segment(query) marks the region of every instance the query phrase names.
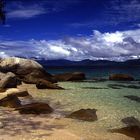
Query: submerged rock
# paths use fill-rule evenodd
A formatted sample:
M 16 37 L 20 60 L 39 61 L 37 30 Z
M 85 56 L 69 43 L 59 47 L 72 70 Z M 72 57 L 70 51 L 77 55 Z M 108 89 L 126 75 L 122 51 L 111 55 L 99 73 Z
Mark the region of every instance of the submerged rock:
M 79 110 L 74 112 L 67 116 L 68 118 L 77 119 L 85 121 L 96 121 L 97 119 L 96 111 L 98 110 L 94 109 L 81 109 Z
M 118 129 L 115 129 L 111 130 L 111 132 L 116 133 L 120 133 L 125 135 L 131 137 L 135 138 L 135 140 L 140 140 L 140 127 L 136 125 L 132 126 L 129 126 Z
M 124 124 L 131 126 L 130 125 L 134 126 L 132 125 L 136 125 L 140 126 L 140 121 L 134 117 L 127 117 L 121 120 Z
M 10 57 L 11 58 L 6 58 L 1 60 L 0 65 L 0 71 L 7 72 L 12 72 L 18 76 L 24 81 L 24 80 L 29 83 L 36 83 L 34 82 L 40 79 L 44 79 L 47 80 L 51 82 L 55 82 L 52 75 L 47 72 L 46 71 L 39 63 L 33 60 L 26 59 L 22 58 Z
M 85 74 L 81 72 L 72 72 L 74 73 L 70 73 L 58 74 L 54 75 L 54 78 L 58 81 L 71 81 L 84 80 L 86 79 Z
M 120 133 L 128 136 L 131 137 L 135 138 L 135 140 L 140 140 L 140 121 L 133 117 L 129 117 L 122 119 L 122 122 L 126 124 L 128 126 L 125 127 L 116 129 L 110 130 L 110 132 L 115 133 Z
M 36 87 L 39 89 L 62 89 L 64 88 L 60 87 L 56 84 L 52 83 L 48 81 L 42 80 L 41 80 L 37 82 Z
M 133 81 L 135 79 L 131 76 L 126 74 L 113 74 L 109 76 L 109 80 L 120 81 Z
M 132 95 L 127 95 L 129 96 L 124 96 L 124 97 L 129 99 L 140 103 L 140 97 Z
M 24 105 L 21 107 L 16 108 L 15 110 L 19 111 L 19 113 L 24 114 L 47 114 L 53 112 L 53 110 L 48 104 L 44 103 L 32 103 L 30 104 Z
M 1 97 L 0 98 L 0 106 L 14 108 L 16 108 L 21 106 L 21 102 L 20 101 L 16 95 L 7 95 L 4 97 L 5 96 Z

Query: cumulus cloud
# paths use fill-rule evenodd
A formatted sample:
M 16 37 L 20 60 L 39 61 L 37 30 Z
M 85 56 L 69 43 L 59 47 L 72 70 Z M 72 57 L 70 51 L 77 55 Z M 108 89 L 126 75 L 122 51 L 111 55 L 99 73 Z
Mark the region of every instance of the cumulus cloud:
M 0 55 L 1 57 L 14 56 L 26 57 L 28 58 L 32 57 L 50 59 L 60 59 L 79 60 L 88 59 L 97 60 L 101 60 L 105 59 L 110 60 L 123 61 L 129 59 L 133 59 L 140 58 L 140 29 L 136 29 L 138 30 L 121 31 L 117 31 L 113 33 L 102 33 L 96 30 L 94 30 L 92 35 L 88 36 L 76 37 L 69 37 L 64 39 L 54 40 L 34 40 L 34 39 L 26 41 L 0 41 Z

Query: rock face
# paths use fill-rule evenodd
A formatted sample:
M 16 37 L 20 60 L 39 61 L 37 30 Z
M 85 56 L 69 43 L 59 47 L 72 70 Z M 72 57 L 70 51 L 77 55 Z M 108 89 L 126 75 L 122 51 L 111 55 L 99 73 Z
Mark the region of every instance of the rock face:
M 86 79 L 85 74 L 81 72 L 76 72 L 72 73 L 67 73 L 54 75 L 54 78 L 58 81 L 71 81 L 84 80 Z
M 53 112 L 53 110 L 48 104 L 44 103 L 32 103 L 30 104 L 24 105 L 21 107 L 14 109 L 20 112 L 18 113 L 25 114 L 47 114 Z
M 8 95 L 6 96 L 1 98 L 0 101 L 0 106 L 14 108 L 16 108 L 21 106 L 20 100 L 18 99 L 16 95 Z
M 67 116 L 68 118 L 77 119 L 85 121 L 96 121 L 97 119 L 96 111 L 98 110 L 94 109 L 82 109 L 77 111 L 76 111 Z
M 9 73 L 3 74 L 1 72 L 0 81 L 0 87 L 1 89 L 12 88 L 16 88 L 17 86 L 17 85 L 21 84 L 21 82 L 17 77 L 16 75 L 11 72 L 7 72 Z
M 113 74 L 109 76 L 109 80 L 120 81 L 133 81 L 135 79 L 131 76 L 126 74 Z
M 43 80 L 41 80 L 37 82 L 36 87 L 39 89 L 64 89 L 60 87 L 56 84 L 53 84 L 50 82 Z
M 4 72 L 4 73 L 8 72 L 12 72 L 18 76 L 24 81 L 30 83 L 37 83 L 35 82 L 39 80 L 37 79 L 42 79 L 47 80 L 51 82 L 55 82 L 55 80 L 54 80 L 52 75 L 46 72 L 44 68 L 38 63 L 35 61 L 27 59 L 12 57 L 8 58 L 6 58 L 1 60 L 0 65 L 0 71 Z

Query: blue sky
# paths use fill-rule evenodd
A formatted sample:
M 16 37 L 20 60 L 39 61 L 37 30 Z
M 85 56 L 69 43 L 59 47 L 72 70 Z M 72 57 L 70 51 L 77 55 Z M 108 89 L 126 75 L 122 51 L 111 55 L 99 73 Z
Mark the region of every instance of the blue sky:
M 0 57 L 16 56 L 33 57 L 49 59 L 68 59 L 73 60 L 92 59 L 96 60 L 100 59 L 104 59 L 120 61 L 131 59 L 140 58 L 140 15 L 139 17 L 140 9 L 140 0 L 72 0 L 16 0 L 5 0 L 6 4 L 6 8 L 7 18 L 6 25 L 0 25 Z

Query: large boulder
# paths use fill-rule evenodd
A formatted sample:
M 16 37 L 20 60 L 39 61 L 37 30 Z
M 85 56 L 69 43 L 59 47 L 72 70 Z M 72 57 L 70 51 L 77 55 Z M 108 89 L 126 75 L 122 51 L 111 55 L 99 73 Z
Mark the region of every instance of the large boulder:
M 74 73 L 70 73 L 58 74 L 54 75 L 54 78 L 58 81 L 72 81 L 85 80 L 86 78 L 84 73 L 82 72 L 72 72 Z
M 16 108 L 15 110 L 19 111 L 19 113 L 24 114 L 47 114 L 53 112 L 53 110 L 48 104 L 44 103 L 32 103 L 30 104 L 24 105 L 21 107 Z
M 4 96 L 0 96 L 0 106 L 14 108 L 16 108 L 21 106 L 21 102 L 20 101 L 16 95 L 2 95 Z
M 37 88 L 40 89 L 63 89 L 63 88 L 58 86 L 58 85 L 45 80 L 39 80 L 36 85 Z
M 120 81 L 133 81 L 134 79 L 131 75 L 123 74 L 113 74 L 109 76 L 109 80 Z
M 52 77 L 54 76 L 51 76 L 51 80 L 47 78 L 49 77 L 45 75 L 47 74 L 46 73 L 44 70 L 44 72 L 36 70 L 35 70 L 30 73 L 26 75 L 22 78 L 22 81 L 27 84 L 36 84 L 39 82 L 37 81 L 43 80 L 53 83 L 58 82 Z
M 85 121 L 96 121 L 97 119 L 96 111 L 98 110 L 94 109 L 81 109 L 79 110 L 74 112 L 67 116 L 68 118 L 77 119 Z
M 12 72 L 17 75 L 24 81 L 25 81 L 29 83 L 34 83 L 39 79 L 44 79 L 52 82 L 56 82 L 53 78 L 53 76 L 47 72 L 46 71 L 39 63 L 33 60 L 26 59 L 22 58 L 10 57 L 8 58 L 2 59 L 0 63 L 0 71 L 5 72 L 5 73 L 8 72 Z
M 1 89 L 12 88 L 16 88 L 17 86 L 17 85 L 21 84 L 21 82 L 14 73 L 11 72 L 7 72 L 9 73 L 3 74 L 1 72 L 0 76 L 1 74 L 0 79 L 0 87 Z

